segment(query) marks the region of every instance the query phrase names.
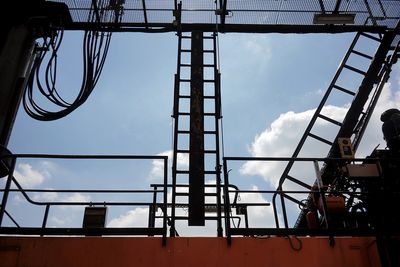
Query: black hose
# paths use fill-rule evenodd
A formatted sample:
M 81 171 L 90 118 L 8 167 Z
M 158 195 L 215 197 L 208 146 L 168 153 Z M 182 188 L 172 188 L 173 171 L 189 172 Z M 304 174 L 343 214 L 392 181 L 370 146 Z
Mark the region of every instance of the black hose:
M 82 105 L 89 97 L 93 91 L 101 75 L 109 49 L 112 35 L 111 32 L 94 30 L 85 32 L 84 36 L 82 49 L 83 53 L 83 71 L 82 80 L 79 91 L 74 100 L 70 102 L 63 98 L 61 93 L 56 86 L 58 70 L 57 69 L 58 60 L 57 56 L 63 37 L 63 30 L 57 30 L 49 37 L 44 37 L 42 47 L 36 50 L 36 55 L 23 97 L 23 106 L 27 114 L 34 119 L 42 121 L 50 121 L 59 119 L 66 116 Z M 95 21 L 99 19 L 98 7 L 92 9 L 89 15 L 89 21 Z M 101 16 L 108 14 L 100 13 Z M 42 69 L 40 67 L 48 64 Z

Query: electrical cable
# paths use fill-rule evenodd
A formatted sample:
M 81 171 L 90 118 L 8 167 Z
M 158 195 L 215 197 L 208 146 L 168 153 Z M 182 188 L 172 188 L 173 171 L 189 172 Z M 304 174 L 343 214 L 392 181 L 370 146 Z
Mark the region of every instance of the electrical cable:
M 98 82 L 105 64 L 110 45 L 112 33 L 105 28 L 100 30 L 85 31 L 84 35 L 82 48 L 83 60 L 82 81 L 78 92 L 73 101 L 67 101 L 63 96 L 56 86 L 58 70 L 58 52 L 62 42 L 64 34 L 63 29 L 54 30 L 50 36 L 43 37 L 42 43 L 37 45 L 35 59 L 28 79 L 23 98 L 23 106 L 27 114 L 34 119 L 42 121 L 53 121 L 65 117 L 86 102 Z M 122 6 L 114 7 L 107 6 L 106 2 L 99 1 L 101 8 L 97 7 L 96 1 L 93 1 L 93 7 L 89 14 L 88 21 L 93 22 L 98 22 L 106 20 L 117 21 L 122 12 L 114 14 L 113 9 L 122 8 Z
M 218 19 L 218 15 L 219 14 L 215 13 L 215 25 L 216 45 L 216 50 L 217 62 L 215 63 L 217 67 L 218 70 L 220 70 L 220 61 L 219 36 L 218 31 L 219 33 Z M 226 157 L 225 156 L 224 135 L 223 120 L 223 119 L 222 115 L 220 117 L 221 139 L 222 158 Z M 219 93 L 220 94 L 218 102 L 219 100 L 220 104 L 219 102 L 220 115 L 221 113 L 222 114 L 222 110 L 221 93 L 221 89 Z M 218 1 L 215 1 L 216 7 L 217 11 L 218 9 Z
M 297 236 L 293 236 L 293 239 L 296 239 L 297 243 L 298 241 L 298 246 L 296 246 L 298 247 L 294 246 L 292 239 L 292 237 L 288 235 L 287 237 L 289 241 L 290 247 L 291 245 L 292 250 L 297 251 L 301 251 L 302 249 L 302 242 Z

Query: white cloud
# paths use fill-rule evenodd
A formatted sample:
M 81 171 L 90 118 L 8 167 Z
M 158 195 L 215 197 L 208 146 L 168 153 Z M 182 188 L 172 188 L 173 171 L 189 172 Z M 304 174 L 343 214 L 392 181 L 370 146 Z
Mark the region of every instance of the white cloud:
M 148 208 L 143 208 L 141 207 L 132 209 L 117 217 L 112 219 L 107 226 L 110 227 L 142 227 L 147 225 L 148 221 Z M 254 207 L 248 207 L 249 227 L 274 227 L 275 225 L 273 210 L 271 206 L 258 206 Z M 215 221 L 206 221 L 205 226 L 196 227 L 188 226 L 188 222 L 184 220 L 176 220 L 176 230 L 180 236 L 217 236 L 217 226 Z M 242 193 L 238 199 L 238 203 L 244 204 L 251 203 L 267 203 L 268 201 L 259 193 Z M 187 216 L 187 208 L 180 207 L 176 209 L 176 216 Z M 216 204 L 216 197 L 206 196 L 206 204 Z M 187 203 L 187 197 L 179 196 L 176 201 L 178 203 Z M 211 187 L 206 187 L 206 193 L 215 192 L 215 188 Z M 240 227 L 245 227 L 244 215 L 239 215 L 241 218 L 241 223 Z M 177 192 L 188 192 L 188 188 L 177 188 Z M 206 216 L 216 216 L 216 213 L 206 213 Z M 161 220 L 156 220 L 156 225 L 161 226 Z M 168 193 L 168 201 L 171 202 L 171 192 Z M 210 181 L 206 184 L 215 184 L 215 181 Z M 159 208 L 157 215 L 161 216 L 162 214 Z M 257 186 L 253 186 L 252 190 L 258 190 Z M 168 209 L 168 214 L 171 215 L 171 208 Z M 233 193 L 230 197 L 231 201 L 233 201 Z M 233 215 L 236 215 L 234 208 Z M 238 221 L 236 218 L 235 223 L 236 225 Z M 281 222 L 281 216 L 279 216 Z
M 316 109 L 297 113 L 290 111 L 280 115 L 279 118 L 272 122 L 271 126 L 259 135 L 256 136 L 250 148 L 251 157 L 290 157 L 298 143 L 310 120 Z M 241 174 L 248 175 L 260 175 L 273 186 L 276 187 L 281 174 L 286 164 L 281 162 L 259 162 L 254 161 L 250 162 L 246 162 L 240 169 Z M 327 152 L 328 147 L 324 145 L 315 146 L 312 142 L 306 143 L 304 151 L 301 156 L 305 157 L 320 156 Z M 316 133 L 327 138 L 334 138 L 330 136 L 336 126 L 329 123 L 323 120 L 317 120 L 315 125 Z M 323 109 L 322 113 L 331 118 L 338 120 L 342 119 L 347 110 L 347 107 L 342 107 L 328 106 Z
M 123 214 L 118 217 L 113 219 L 108 223 L 107 227 L 143 227 L 147 226 L 149 213 L 147 208 L 136 208 L 134 209 L 129 211 Z
M 61 201 L 70 202 L 89 202 L 90 200 L 90 196 L 79 193 L 73 193 L 67 196 L 63 197 Z
M 81 222 L 84 206 L 82 205 L 72 206 L 55 206 L 51 209 L 53 212 L 49 219 L 52 224 L 59 226 L 67 226 L 73 227 L 71 226 L 77 227 L 81 226 Z M 44 193 L 39 194 L 36 197 L 43 201 L 66 202 L 90 202 L 92 198 L 88 195 L 86 195 L 79 193 L 74 193 L 66 195 L 54 193 L 46 193 L 50 195 L 47 195 Z
M 256 136 L 249 149 L 251 156 L 256 157 L 290 157 L 298 143 L 315 110 L 307 110 L 307 111 L 296 113 L 291 111 L 280 115 L 271 125 L 260 134 Z M 380 144 L 380 148 L 386 147 L 386 143 L 383 139 L 383 135 L 381 130 L 382 124 L 380 120 L 380 115 L 386 110 L 390 108 L 396 108 L 400 109 L 400 92 L 399 88 L 393 88 L 393 83 L 387 83 L 384 88 L 364 135 L 357 152 L 357 157 L 364 157 L 370 155 L 374 148 Z M 242 175 L 255 175 L 260 176 L 274 188 L 278 186 L 279 180 L 286 165 L 285 163 L 271 162 L 246 162 L 241 167 L 240 171 Z M 313 163 L 297 162 L 293 166 L 289 174 L 294 177 L 310 185 L 313 184 L 316 178 Z M 304 145 L 299 157 L 326 157 L 330 147 L 309 137 Z M 326 122 L 322 120 L 318 120 L 313 131 L 316 134 L 324 137 L 329 140 L 333 140 L 337 133 L 338 127 L 330 125 Z M 342 106 L 329 106 L 324 109 L 322 113 L 331 118 L 341 121 L 347 111 L 349 104 Z M 283 190 L 304 190 L 306 189 L 290 181 L 286 180 L 283 186 Z M 289 203 L 288 210 L 290 214 L 297 214 L 298 210 L 297 206 Z M 307 194 L 289 194 L 293 197 L 299 200 L 307 197 Z M 400 78 L 400 68 L 397 73 L 397 78 Z M 265 214 L 260 211 L 254 214 Z
M 315 110 L 308 110 L 306 111 L 297 113 L 290 111 L 281 115 L 266 129 L 260 134 L 256 136 L 249 149 L 252 157 L 290 157 L 298 143 Z M 400 91 L 393 92 L 390 83 L 386 84 L 370 121 L 359 148 L 357 152 L 357 156 L 362 157 L 369 155 L 379 143 L 383 149 L 386 145 L 382 137 L 381 128 L 380 114 L 384 111 L 390 108 L 400 108 Z M 280 177 L 286 164 L 275 162 L 246 162 L 240 169 L 241 174 L 246 175 L 258 175 L 263 177 L 273 187 L 277 186 Z M 330 147 L 309 137 L 301 150 L 300 157 L 326 157 Z M 304 181 L 309 184 L 315 182 L 315 176 L 312 163 L 296 163 L 289 174 Z M 333 140 L 337 133 L 338 127 L 318 118 L 312 132 L 329 140 Z M 345 115 L 349 105 L 341 106 L 341 107 L 330 105 L 323 109 L 322 114 L 341 122 Z M 299 187 L 290 182 L 286 182 L 286 189 L 299 189 Z
M 32 198 L 35 201 L 55 201 L 59 198 L 59 194 L 56 192 L 44 192 L 40 193 L 35 193 Z M 51 189 L 50 187 L 49 189 Z
M 162 160 L 153 160 L 152 163 L 152 168 L 148 177 L 149 180 L 153 181 L 162 179 L 164 176 L 164 161 Z M 184 169 L 188 167 L 189 165 L 189 158 L 188 154 L 186 154 L 178 153 L 177 158 L 177 163 L 178 169 Z M 172 162 L 173 152 L 172 150 L 168 150 L 158 154 L 158 156 L 168 156 L 168 166 L 172 166 Z
M 60 218 L 56 216 L 52 216 L 50 219 L 50 223 L 51 222 L 55 225 L 60 226 L 64 226 L 72 221 L 67 217 Z
M 37 186 L 41 184 L 48 178 L 51 176 L 48 170 L 38 170 L 33 168 L 32 165 L 25 163 L 19 163 L 17 166 L 16 170 L 14 172 L 14 176 L 21 185 L 23 187 L 32 187 Z
M 272 206 L 249 206 L 247 208 L 249 223 L 249 228 L 258 227 L 267 228 L 271 228 L 275 227 L 274 213 Z M 246 204 L 253 203 L 269 203 L 263 196 L 261 193 L 240 193 L 240 200 L 238 203 Z M 257 191 L 260 189 L 256 186 L 252 186 L 252 190 Z M 242 220 L 241 227 L 244 227 L 244 223 Z M 280 216 L 279 217 L 280 220 Z

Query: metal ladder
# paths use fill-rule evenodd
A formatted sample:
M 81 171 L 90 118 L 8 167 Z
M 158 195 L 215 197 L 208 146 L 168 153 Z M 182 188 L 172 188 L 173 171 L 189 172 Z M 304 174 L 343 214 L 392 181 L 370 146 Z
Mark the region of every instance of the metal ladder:
M 190 33 L 178 33 L 178 49 L 177 72 L 175 77 L 173 119 L 174 118 L 172 175 L 171 225 L 170 235 L 174 236 L 176 232 L 175 225 L 176 220 L 187 220 L 189 225 L 202 226 L 205 220 L 217 220 L 217 236 L 222 236 L 221 208 L 220 149 L 220 135 L 219 122 L 221 113 L 220 73 L 218 69 L 217 46 L 217 33 L 204 33 L 200 31 Z M 206 208 L 210 206 L 204 199 L 214 198 L 217 216 L 205 216 Z M 178 161 L 178 156 L 189 157 L 189 166 L 179 166 Z M 188 216 L 177 216 L 176 211 L 186 205 L 189 209 Z M 209 185 L 205 186 L 206 181 L 215 181 L 215 187 L 210 189 Z
M 292 158 L 298 157 L 304 147 L 305 142 L 310 138 L 316 140 L 320 143 L 333 147 L 336 140 L 329 140 L 320 136 L 313 132 L 315 125 L 318 120 L 322 120 L 331 125 L 337 125 L 337 133 L 339 134 L 344 121 L 338 121 L 323 114 L 324 107 L 327 107 L 327 102 L 333 92 L 338 91 L 351 97 L 353 97 L 353 101 L 357 96 L 358 92 L 351 88 L 346 88 L 338 83 L 345 70 L 349 73 L 360 76 L 364 79 L 366 78 L 367 72 L 351 65 L 350 66 L 349 60 L 351 56 L 355 56 L 363 58 L 369 62 L 369 66 L 373 61 L 375 56 L 362 52 L 358 47 L 361 40 L 364 39 L 376 43 L 376 45 L 380 45 L 382 41 L 382 38 L 371 34 L 359 32 L 357 33 L 344 57 L 335 74 L 325 94 L 311 119 L 292 156 Z M 295 164 L 295 160 L 290 160 L 286 166 L 280 178 L 277 191 L 282 191 L 285 181 L 290 181 L 307 190 L 311 190 L 312 186 L 295 177 L 290 173 Z M 284 204 L 284 200 L 285 198 L 299 205 L 304 206 L 304 203 L 286 194 L 280 194 L 280 200 L 282 204 L 282 213 L 286 215 L 286 208 Z M 277 213 L 276 208 L 276 198 L 278 194 L 276 193 L 273 197 L 273 203 L 275 207 L 275 213 Z M 284 221 L 285 227 L 288 227 L 288 221 L 286 216 L 284 216 Z M 275 214 L 275 221 L 277 226 L 279 226 L 279 222 L 277 214 Z M 362 117 L 367 116 L 367 112 L 362 111 L 360 121 Z

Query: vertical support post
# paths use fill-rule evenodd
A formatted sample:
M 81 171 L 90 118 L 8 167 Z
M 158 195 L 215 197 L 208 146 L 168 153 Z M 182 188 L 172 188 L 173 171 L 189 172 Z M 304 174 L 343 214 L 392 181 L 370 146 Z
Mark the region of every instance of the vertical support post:
M 154 228 L 155 226 L 155 215 L 157 207 L 157 193 L 158 187 L 156 186 L 154 186 L 153 189 L 154 190 L 153 195 L 153 200 L 152 204 L 149 205 L 149 215 L 148 224 L 148 228 Z M 152 236 L 154 235 L 150 235 L 148 236 Z
M 167 228 L 168 209 L 168 205 L 167 201 L 168 201 L 167 197 L 168 191 L 168 157 L 164 158 L 164 176 L 163 195 L 163 206 L 164 210 L 163 217 L 163 231 L 164 229 L 162 240 L 162 245 L 166 247 Z
M 0 136 L 0 144 L 6 146 L 8 142 L 17 112 L 22 95 L 22 94 L 29 71 L 29 62 L 31 62 L 34 45 L 34 39 L 26 25 L 19 25 L 11 28 L 6 36 L 5 41 L 0 44 L 1 51 L 0 52 Z
M 329 220 L 328 216 L 327 207 L 324 190 L 323 185 L 322 177 L 321 176 L 321 172 L 319 166 L 318 161 L 314 161 L 314 167 L 316 175 L 316 179 L 319 193 L 322 200 L 323 205 L 322 206 L 325 223 L 326 228 L 328 229 L 329 227 Z
M 228 245 L 231 245 L 230 223 L 230 209 L 229 188 L 229 180 L 227 167 L 227 163 L 226 159 L 223 159 L 224 180 L 224 186 L 223 184 L 224 194 L 224 204 L 225 224 L 225 231 L 227 239 Z
M 288 223 L 286 207 L 285 202 L 283 189 L 281 184 L 278 188 L 279 193 L 280 191 L 280 196 L 282 211 L 282 213 L 284 221 L 285 228 L 289 228 L 289 224 Z
M 190 104 L 190 143 L 189 166 L 189 203 L 188 222 L 189 226 L 205 226 L 205 172 L 204 145 L 204 80 L 203 67 L 204 63 L 203 52 L 203 32 L 199 31 L 192 32 L 191 55 L 191 80 L 190 89 L 191 93 Z
M 176 199 L 177 172 L 177 160 L 178 140 L 179 120 L 178 116 L 179 106 L 180 83 L 179 79 L 181 70 L 181 56 L 182 44 L 181 33 L 178 33 L 178 45 L 177 68 L 177 72 L 175 76 L 174 91 L 174 102 L 173 113 L 172 117 L 174 118 L 174 131 L 173 148 L 172 169 L 172 189 L 171 210 L 170 233 L 170 237 L 174 237 L 176 232 L 175 229 L 175 213 L 176 209 L 175 205 Z
M 7 200 L 8 202 L 8 197 L 10 190 L 12 179 L 16 163 L 16 160 L 17 159 L 13 158 L 11 164 L 8 175 L 6 183 L 4 190 L 3 196 L 0 208 L 0 228 L 2 225 L 2 223 L 6 208 Z
M 215 92 L 214 110 L 215 108 L 215 138 L 216 158 L 215 165 L 216 171 L 216 192 L 217 202 L 216 200 L 217 206 L 217 237 L 223 237 L 222 218 L 221 195 L 221 177 L 220 150 L 220 138 L 219 131 L 220 133 L 219 125 L 221 117 L 221 83 L 220 74 L 218 68 L 218 63 L 217 50 L 218 52 L 217 43 L 217 32 L 213 32 L 213 39 L 214 61 L 214 69 L 215 89 L 214 94 Z
M 48 217 L 50 206 L 51 205 L 47 204 L 45 210 L 44 216 L 42 224 L 42 230 L 44 230 L 46 228 Z M 43 236 L 43 234 L 40 235 Z

